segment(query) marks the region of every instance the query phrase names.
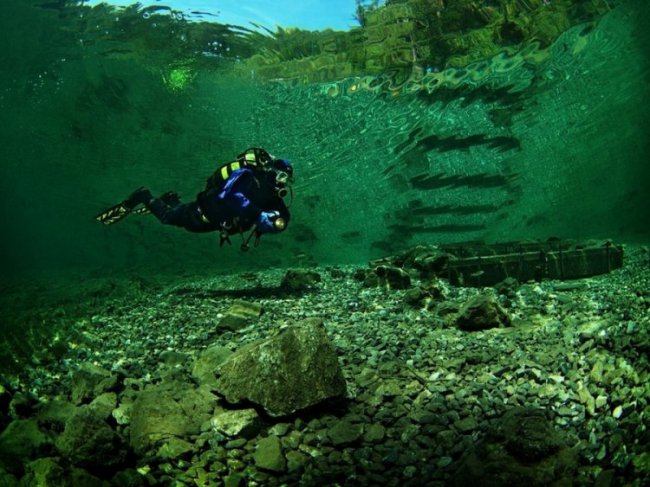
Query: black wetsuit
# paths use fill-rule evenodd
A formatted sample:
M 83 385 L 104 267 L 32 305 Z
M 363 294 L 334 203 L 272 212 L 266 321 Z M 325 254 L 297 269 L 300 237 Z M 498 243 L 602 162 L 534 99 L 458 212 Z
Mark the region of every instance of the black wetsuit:
M 207 232 L 218 231 L 234 234 L 249 230 L 257 223 L 261 213 L 277 211 L 285 221 L 284 229 L 289 222 L 290 214 L 283 200 L 278 194 L 275 183 L 275 174 L 271 171 L 256 170 L 249 168 L 235 170 L 221 187 L 210 187 L 198 194 L 195 201 L 188 203 L 181 203 L 178 199 L 171 201 L 160 198 L 150 198 L 144 204 L 162 223 L 181 227 L 191 232 Z

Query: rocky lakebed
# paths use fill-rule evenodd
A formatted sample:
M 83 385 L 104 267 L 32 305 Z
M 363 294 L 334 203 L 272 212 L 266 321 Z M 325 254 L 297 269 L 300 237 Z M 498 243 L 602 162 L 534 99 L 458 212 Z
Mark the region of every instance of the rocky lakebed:
M 456 287 L 419 269 L 384 261 L 381 266 L 277 269 L 220 276 L 188 276 L 165 279 L 93 277 L 69 285 L 71 299 L 59 304 L 28 303 L 45 285 L 4 286 L 4 299 L 29 310 L 9 315 L 18 330 L 28 318 L 50 333 L 31 331 L 24 343 L 5 341 L 4 357 L 13 359 L 0 384 L 0 486 L 315 486 L 338 485 L 415 486 L 641 486 L 650 484 L 650 263 L 646 248 L 627 246 L 624 267 L 604 275 L 571 281 L 516 282 L 512 278 L 490 287 Z

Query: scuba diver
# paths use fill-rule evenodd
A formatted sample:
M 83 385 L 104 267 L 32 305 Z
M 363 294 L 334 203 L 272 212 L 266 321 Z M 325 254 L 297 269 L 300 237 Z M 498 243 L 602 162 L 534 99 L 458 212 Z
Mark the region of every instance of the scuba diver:
M 254 234 L 256 246 L 262 234 L 283 232 L 287 227 L 290 217 L 284 198 L 290 194 L 292 199 L 293 167 L 289 161 L 276 158 L 262 148 L 249 148 L 237 157 L 235 161 L 223 165 L 208 178 L 205 189 L 198 194 L 195 202 L 181 203 L 179 195 L 172 190 L 155 199 L 147 188 L 141 187 L 131 194 L 127 199 L 97 215 L 95 219 L 105 225 L 114 224 L 132 213 L 139 214 L 151 213 L 163 224 L 178 226 L 192 232 L 220 231 L 220 247 L 226 242 L 230 244 L 230 236 L 238 233 L 242 235 L 241 250 L 246 251 Z M 243 234 L 251 229 L 251 233 L 246 239 Z

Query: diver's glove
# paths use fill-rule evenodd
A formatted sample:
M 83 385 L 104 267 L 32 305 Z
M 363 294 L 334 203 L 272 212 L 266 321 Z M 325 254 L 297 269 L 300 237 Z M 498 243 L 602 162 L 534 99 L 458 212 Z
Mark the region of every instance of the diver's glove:
M 277 211 L 273 211 L 269 212 L 262 212 L 258 218 L 256 224 L 256 229 L 259 234 L 268 233 L 276 233 L 285 229 L 286 223 L 284 219 L 280 217 L 280 213 Z

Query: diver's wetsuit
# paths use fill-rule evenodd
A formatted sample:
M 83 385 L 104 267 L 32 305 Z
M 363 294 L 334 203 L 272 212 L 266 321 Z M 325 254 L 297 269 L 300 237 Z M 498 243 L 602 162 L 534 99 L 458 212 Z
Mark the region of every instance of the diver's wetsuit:
M 177 199 L 171 202 L 162 198 L 153 198 L 150 192 L 146 191 L 142 202 L 161 223 L 181 227 L 191 232 L 225 231 L 229 234 L 243 232 L 253 227 L 262 212 L 277 211 L 287 224 L 291 216 L 283 200 L 277 193 L 275 186 L 275 177 L 272 172 L 256 171 L 249 168 L 243 168 L 232 172 L 222 188 L 207 188 L 197 195 L 196 201 L 184 204 Z

